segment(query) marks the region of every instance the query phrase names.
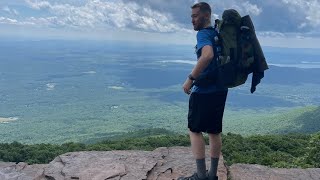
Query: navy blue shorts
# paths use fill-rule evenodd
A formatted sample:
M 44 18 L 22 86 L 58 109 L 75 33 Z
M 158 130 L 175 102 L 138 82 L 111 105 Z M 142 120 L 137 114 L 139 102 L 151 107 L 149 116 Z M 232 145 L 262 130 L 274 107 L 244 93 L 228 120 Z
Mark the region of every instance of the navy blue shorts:
M 214 134 L 222 133 L 222 122 L 225 106 L 228 91 L 218 91 L 220 92 L 208 93 L 193 93 L 190 95 L 189 102 L 188 123 L 188 127 L 190 131 L 198 133 L 203 132 Z

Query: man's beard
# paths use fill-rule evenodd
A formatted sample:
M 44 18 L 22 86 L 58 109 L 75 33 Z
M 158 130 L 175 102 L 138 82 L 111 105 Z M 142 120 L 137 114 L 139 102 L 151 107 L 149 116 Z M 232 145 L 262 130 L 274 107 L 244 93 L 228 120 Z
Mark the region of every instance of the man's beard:
M 195 27 L 194 28 L 195 31 L 198 31 L 204 28 L 206 24 L 206 22 L 205 18 L 201 18 L 200 21 L 199 25 Z

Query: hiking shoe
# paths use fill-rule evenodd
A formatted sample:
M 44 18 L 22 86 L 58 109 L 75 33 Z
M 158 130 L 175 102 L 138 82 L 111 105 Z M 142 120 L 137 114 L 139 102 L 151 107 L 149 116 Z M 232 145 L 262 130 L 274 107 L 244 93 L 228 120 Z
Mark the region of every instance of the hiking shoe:
M 212 178 L 208 177 L 208 180 L 218 180 L 218 176 L 216 176 Z
M 176 180 L 208 180 L 208 177 L 201 179 L 197 176 L 197 173 L 195 173 L 191 176 L 187 177 L 180 177 Z

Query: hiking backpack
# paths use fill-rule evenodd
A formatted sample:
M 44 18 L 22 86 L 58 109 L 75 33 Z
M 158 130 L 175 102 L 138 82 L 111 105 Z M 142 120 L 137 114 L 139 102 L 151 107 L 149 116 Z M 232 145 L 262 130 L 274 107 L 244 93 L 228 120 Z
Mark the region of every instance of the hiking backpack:
M 263 73 L 268 67 L 262 50 L 259 42 L 256 36 L 254 27 L 251 19 L 249 15 L 242 17 L 240 15 L 237 11 L 233 9 L 223 11 L 222 20 L 215 20 L 215 28 L 218 33 L 218 35 L 214 40 L 216 44 L 216 49 L 215 53 L 217 53 L 216 60 L 217 67 L 214 74 L 217 84 L 230 88 L 236 87 L 245 83 L 250 73 Z M 259 81 L 263 76 L 259 80 Z

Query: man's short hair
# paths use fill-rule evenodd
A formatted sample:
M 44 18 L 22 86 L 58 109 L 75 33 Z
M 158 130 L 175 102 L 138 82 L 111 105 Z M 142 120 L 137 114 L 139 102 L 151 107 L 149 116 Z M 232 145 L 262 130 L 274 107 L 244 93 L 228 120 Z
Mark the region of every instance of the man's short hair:
M 193 8 L 198 8 L 199 7 L 201 12 L 205 13 L 209 13 L 211 16 L 211 8 L 209 4 L 205 2 L 200 2 L 195 4 L 190 8 L 195 9 Z

